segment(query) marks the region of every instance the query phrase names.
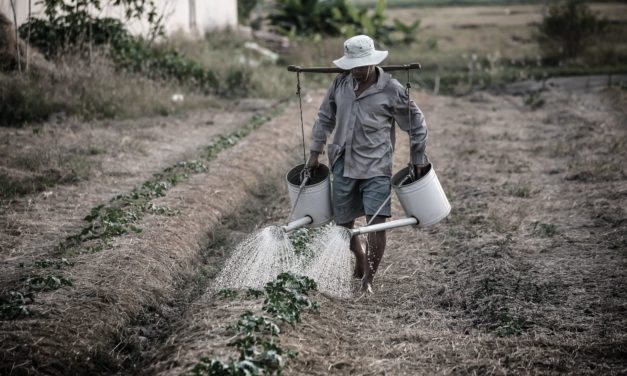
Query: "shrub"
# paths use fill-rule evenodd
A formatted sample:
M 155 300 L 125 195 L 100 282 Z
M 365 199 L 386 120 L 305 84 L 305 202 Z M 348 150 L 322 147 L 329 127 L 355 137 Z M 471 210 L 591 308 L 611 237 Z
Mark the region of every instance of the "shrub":
M 416 20 L 410 24 L 406 24 L 398 19 L 394 19 L 395 28 L 403 34 L 402 42 L 408 46 L 416 41 L 416 37 L 415 35 L 420 25 L 420 20 Z
M 260 0 L 237 0 L 238 19 L 239 23 L 243 24 L 245 25 L 249 23 L 251 13 L 257 5 Z
M 89 47 L 105 45 L 119 46 L 129 42 L 132 38 L 120 20 L 109 18 L 94 18 L 86 12 L 78 12 L 47 20 L 34 18 L 29 22 L 23 24 L 19 29 L 20 36 L 24 39 L 29 38 L 29 43 L 36 47 L 48 58 L 54 57 L 59 54 L 71 50 L 85 52 Z
M 547 16 L 545 16 L 540 26 L 541 40 L 546 50 L 553 52 L 556 46 L 562 57 L 568 58 L 572 58 L 581 54 L 591 38 L 605 30 L 608 23 L 603 19 L 599 19 L 597 14 L 591 11 L 589 7 L 579 0 L 564 0 L 566 1 L 551 6 Z
M 90 15 L 79 12 L 47 20 L 33 19 L 30 23 L 30 41 L 48 57 L 52 57 L 64 52 L 76 52 L 83 55 L 94 46 L 108 46 L 110 56 L 119 68 L 141 73 L 152 78 L 175 79 L 182 83 L 190 84 L 206 92 L 218 90 L 218 79 L 212 71 L 203 67 L 198 63 L 185 57 L 173 48 L 161 48 L 150 46 L 148 42 L 140 38 L 132 36 L 119 20 L 110 18 L 94 18 Z M 27 36 L 29 28 L 28 23 L 21 26 L 19 30 L 23 37 Z
M 41 121 L 46 120 L 51 113 L 67 111 L 67 107 L 62 103 L 51 98 L 48 90 L 53 88 L 39 85 L 38 78 L 34 78 L 35 82 L 19 77 L 8 76 L 0 75 L 0 126 L 18 126 L 30 121 Z
M 391 43 L 389 35 L 393 29 L 385 24 L 386 17 L 384 15 L 386 4 L 385 0 L 378 0 L 374 12 L 364 9 L 358 9 L 346 0 L 276 0 L 274 8 L 268 18 L 270 22 L 278 32 L 288 35 L 311 36 L 318 34 L 333 36 L 343 35 L 348 36 L 359 34 L 367 34 L 384 43 Z

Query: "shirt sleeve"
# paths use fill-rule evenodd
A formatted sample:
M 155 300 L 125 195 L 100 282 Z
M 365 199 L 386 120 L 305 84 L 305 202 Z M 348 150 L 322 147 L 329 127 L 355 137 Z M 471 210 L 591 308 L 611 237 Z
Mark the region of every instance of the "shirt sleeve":
M 411 163 L 421 165 L 429 163 L 427 155 L 425 154 L 427 137 L 427 127 L 424 115 L 415 102 L 410 100 L 402 85 L 397 80 L 393 85 L 397 94 L 393 96 L 392 110 L 392 114 L 399 127 L 410 135 L 411 141 Z M 408 101 L 409 103 L 409 112 L 408 109 Z M 410 125 L 410 118 L 411 120 L 411 128 Z
M 310 151 L 321 153 L 323 152 L 326 141 L 329 136 L 334 130 L 336 121 L 336 110 L 337 108 L 335 100 L 335 93 L 337 84 L 340 77 L 338 76 L 327 92 L 320 107 L 313 126 L 312 135 L 312 141 L 310 147 Z

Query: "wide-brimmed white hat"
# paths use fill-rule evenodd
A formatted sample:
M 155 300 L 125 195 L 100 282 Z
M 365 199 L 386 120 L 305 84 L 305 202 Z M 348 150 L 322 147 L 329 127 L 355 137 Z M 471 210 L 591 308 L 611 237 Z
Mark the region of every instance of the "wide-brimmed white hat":
M 381 51 L 375 50 L 373 39 L 366 35 L 358 35 L 348 39 L 344 43 L 344 56 L 332 62 L 341 69 L 348 70 L 363 66 L 376 65 L 382 62 L 388 55 L 388 51 Z

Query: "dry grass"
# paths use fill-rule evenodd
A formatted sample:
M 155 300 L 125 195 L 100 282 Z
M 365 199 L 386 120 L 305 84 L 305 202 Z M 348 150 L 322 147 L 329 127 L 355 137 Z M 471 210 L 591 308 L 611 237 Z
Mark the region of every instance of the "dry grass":
M 539 145 L 546 151 L 563 140 L 587 139 L 588 154 L 598 154 L 608 164 L 624 159 L 624 152 L 608 153 L 612 147 L 602 140 L 610 138 L 624 139 L 624 114 L 610 103 L 621 93 L 609 92 L 601 96 L 546 94 L 547 110 L 530 112 L 518 98 L 503 98 L 482 94 L 480 102 L 461 99 L 420 97 L 418 101 L 431 119 L 430 154 L 455 210 L 445 224 L 428 230 L 398 229 L 389 233 L 388 248 L 373 297 L 343 301 L 317 295 L 322 308 L 319 314 L 306 314 L 303 323 L 280 338 L 282 346 L 299 352 L 299 358 L 287 364 L 286 375 L 359 375 L 558 374 L 622 374 L 625 364 L 627 322 L 625 318 L 625 253 L 627 234 L 621 227 L 625 219 L 624 175 L 615 175 L 609 184 L 592 181 L 573 183 L 568 178 L 565 159 L 546 156 L 531 149 Z M 194 364 L 199 355 L 222 358 L 231 353 L 226 344 L 229 333 L 224 329 L 243 309 L 254 307 L 256 303 L 237 300 L 225 301 L 207 294 L 192 309 L 159 353 L 159 365 L 147 373 L 176 374 Z M 566 113 L 594 122 L 598 117 L 605 119 L 603 130 L 542 123 L 541 119 Z M 471 126 L 455 120 L 473 108 L 482 112 L 487 120 Z M 533 187 L 533 196 L 510 194 L 507 185 Z M 475 145 L 477 153 L 459 159 L 458 150 L 469 143 Z M 406 144 L 404 137 L 398 141 L 397 163 L 403 163 Z M 524 162 L 526 169 L 503 169 L 495 173 L 495 166 Z M 574 101 L 587 110 L 581 113 L 565 104 Z M 505 155 L 514 155 L 516 160 L 498 164 Z M 403 215 L 397 202 L 394 209 L 397 216 Z M 492 105 L 502 109 L 497 113 L 489 110 Z M 511 129 L 512 124 L 531 124 Z M 587 193 L 581 196 L 582 183 Z M 556 140 L 554 132 L 564 137 Z
M 262 132 L 255 132 L 236 146 L 222 153 L 209 167 L 209 173 L 195 175 L 187 183 L 179 185 L 169 191 L 167 196 L 155 202 L 159 206 L 164 205 L 177 210 L 177 214 L 170 217 L 147 216 L 139 225 L 146 229 L 143 233 L 116 238 L 109 248 L 99 253 L 81 255 L 74 258 L 76 265 L 64 271 L 63 275 L 74 281 L 74 286 L 36 295 L 36 302 L 30 306 L 33 316 L 13 321 L 0 321 L 2 372 L 14 369 L 14 373 L 65 374 L 83 373 L 87 363 L 91 372 L 104 372 L 108 369 L 115 368 L 128 359 L 128 350 L 115 340 L 127 325 L 147 309 L 175 299 L 178 294 L 177 287 L 192 279 L 199 263 L 203 244 L 207 244 L 207 230 L 217 224 L 224 216 L 236 210 L 246 198 L 248 191 L 270 176 L 280 176 L 290 165 L 299 139 L 296 127 L 288 120 L 296 116 L 296 108 L 292 107 L 290 111 L 265 125 Z
M 627 349 L 626 288 L 625 178 L 625 91 L 614 90 L 598 94 L 544 93 L 545 105 L 532 111 L 522 98 L 479 93 L 463 98 L 416 96 L 430 124 L 429 154 L 455 210 L 444 225 L 416 233 L 411 229 L 392 230 L 373 298 L 342 301 L 320 296 L 321 313 L 306 315 L 298 330 L 289 330 L 281 342 L 301 355 L 286 368 L 285 375 L 370 374 L 619 374 L 624 374 Z M 32 317 L 13 321 L 0 321 L 0 370 L 17 374 L 179 373 L 194 364 L 198 356 L 225 357 L 228 353 L 226 324 L 257 302 L 221 300 L 207 294 L 192 302 L 202 291 L 189 291 L 209 283 L 223 255 L 221 251 L 206 255 L 203 245 L 241 236 L 239 228 L 249 228 L 251 219 L 262 221 L 258 211 L 246 212 L 241 224 L 232 216 L 233 234 L 206 233 L 234 211 L 240 211 L 260 183 L 280 176 L 299 153 L 298 114 L 295 106 L 212 163 L 208 174 L 200 174 L 172 190 L 157 204 L 180 210 L 172 217 L 147 216 L 140 224 L 146 231 L 118 238 L 107 251 L 76 257 L 77 265 L 62 270 L 63 275 L 72 278 L 74 286 L 36 295 Z M 68 233 L 66 228 L 47 226 L 46 245 L 33 232 L 25 235 L 36 239 L 22 249 L 30 259 L 50 251 L 50 232 Z M 284 199 L 270 204 L 267 221 L 271 223 L 287 215 L 283 191 L 274 191 Z M 11 272 L 2 274 L 2 281 L 18 281 L 27 271 L 12 267 Z M 405 163 L 407 139 L 398 139 L 397 166 Z M 50 212 L 75 204 L 76 196 L 68 195 L 65 203 L 45 207 Z M 24 229 L 10 221 L 2 225 L 6 233 L 17 234 Z M 320 95 L 307 105 L 306 119 L 313 119 Z M 16 165 L 41 167 L 34 158 L 17 159 Z M 320 41 L 319 49 L 330 53 L 337 41 Z M 304 51 L 301 56 L 321 60 L 321 56 Z M 402 216 L 401 208 L 395 203 L 395 215 Z
M 73 55 L 64 56 L 48 70 L 34 72 L 29 75 L 10 74 L 0 73 L 0 95 L 3 114 L 0 118 L 0 126 L 22 126 L 27 123 L 40 122 L 50 119 L 64 120 L 68 117 L 77 116 L 84 119 L 117 118 L 135 118 L 143 116 L 172 114 L 212 104 L 213 99 L 193 94 L 190 90 L 175 83 L 148 79 L 136 74 L 121 72 L 115 69 L 112 62 L 101 53 L 95 53 L 91 60 Z M 185 93 L 186 100 L 182 103 L 173 102 L 171 98 L 174 93 Z
M 343 301 L 317 296 L 322 306 L 320 314 L 307 314 L 302 324 L 281 338 L 282 345 L 301 354 L 284 370 L 287 375 L 364 374 L 554 374 L 620 374 L 624 368 L 627 325 L 624 316 L 625 246 L 624 175 L 614 175 L 612 180 L 569 181 L 569 161 L 582 168 L 577 155 L 553 157 L 536 150 L 549 150 L 563 141 L 585 139 L 589 153 L 611 165 L 625 156 L 606 140 L 624 138 L 623 92 L 612 91 L 599 96 L 547 93 L 545 109 L 529 111 L 519 98 L 483 94 L 464 99 L 419 96 L 418 101 L 430 118 L 430 154 L 455 210 L 444 225 L 416 233 L 411 228 L 392 231 L 374 297 Z M 298 135 L 289 140 L 280 136 L 293 127 L 289 119 L 298 114 L 292 111 L 223 156 L 211 167 L 210 178 L 199 176 L 172 191 L 160 203 L 182 210 L 169 220 L 150 216 L 142 224 L 144 234 L 120 238 L 109 251 L 78 257 L 79 263 L 69 271 L 77 286 L 44 294 L 37 300 L 35 318 L 3 323 L 3 342 L 12 346 L 3 350 L 4 359 L 18 361 L 36 336 L 40 341 L 28 351 L 31 360 L 49 361 L 54 351 L 75 355 L 55 359 L 44 371 L 79 372 L 89 363 L 93 374 L 113 368 L 149 374 L 176 374 L 191 367 L 200 355 L 223 358 L 229 355 L 227 326 L 246 308 L 254 308 L 259 302 L 218 299 L 208 293 L 191 303 L 198 291 L 188 296 L 189 282 L 205 284 L 223 257 L 219 251 L 203 261 L 199 244 L 206 243 L 206 229 L 247 200 L 246 188 L 286 170 L 287 155 L 299 155 L 290 145 L 298 145 Z M 287 202 L 269 202 L 267 221 L 274 223 L 287 214 Z M 604 127 L 566 127 L 559 121 L 543 122 L 547 119 L 583 119 L 576 124 L 593 124 L 604 118 Z M 233 219 L 233 235 L 214 234 L 213 241 L 243 235 L 236 228 L 250 228 L 250 218 L 243 219 L 243 226 Z M 534 188 L 532 197 L 513 194 L 505 187 L 523 185 Z M 479 122 L 456 121 L 471 109 L 481 112 Z M 407 141 L 403 137 L 398 140 L 397 165 L 403 164 Z M 245 155 L 247 160 L 264 161 L 265 170 L 237 160 Z M 459 150 L 472 146 L 476 152 L 459 156 Z M 314 105 L 305 114 L 313 117 Z M 395 203 L 396 216 L 403 215 Z

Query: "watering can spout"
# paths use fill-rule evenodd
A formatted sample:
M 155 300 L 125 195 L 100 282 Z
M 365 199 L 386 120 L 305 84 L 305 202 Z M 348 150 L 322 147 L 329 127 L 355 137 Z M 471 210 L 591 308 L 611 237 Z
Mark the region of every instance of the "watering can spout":
M 350 230 L 351 234 L 351 237 L 357 235 L 386 230 L 405 226 L 414 225 L 418 225 L 418 220 L 413 217 L 408 217 L 383 223 L 362 227 L 357 228 Z
M 313 221 L 312 217 L 308 216 L 304 217 L 291 222 L 286 225 L 281 227 L 284 231 L 286 233 L 288 233 L 297 229 L 304 226 L 311 224 Z

